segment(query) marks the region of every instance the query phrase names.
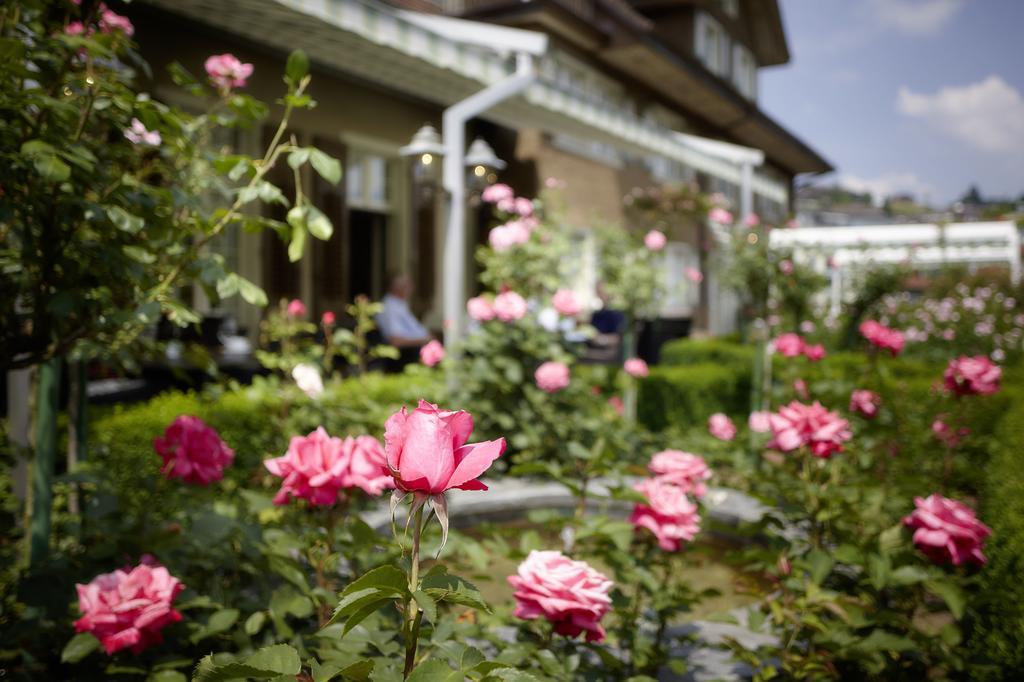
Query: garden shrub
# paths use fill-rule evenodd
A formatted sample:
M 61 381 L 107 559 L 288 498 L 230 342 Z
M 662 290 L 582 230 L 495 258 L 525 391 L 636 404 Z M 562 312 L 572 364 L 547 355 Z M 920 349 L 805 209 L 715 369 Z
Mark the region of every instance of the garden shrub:
M 699 363 L 685 366 L 660 366 L 651 368 L 650 375 L 640 383 L 638 406 L 638 419 L 645 428 L 660 431 L 670 425 L 682 428 L 703 424 L 712 413 L 723 412 L 736 415 L 745 413 L 749 402 L 750 374 L 736 368 L 714 363 Z
M 691 365 L 701 363 L 715 363 L 749 370 L 753 366 L 755 350 L 753 346 L 729 341 L 719 338 L 712 339 L 679 339 L 665 343 L 661 348 L 660 361 L 661 365 Z

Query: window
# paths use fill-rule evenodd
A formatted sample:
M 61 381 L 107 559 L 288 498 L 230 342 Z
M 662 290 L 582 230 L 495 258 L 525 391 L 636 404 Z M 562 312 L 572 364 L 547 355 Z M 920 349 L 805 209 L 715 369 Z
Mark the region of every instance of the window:
M 716 74 L 726 76 L 729 71 L 729 40 L 722 26 L 707 13 L 701 12 L 697 14 L 695 44 L 697 57 L 709 70 Z
M 746 48 L 738 44 L 733 46 L 733 59 L 732 82 L 742 95 L 751 100 L 756 100 L 757 94 L 757 65 L 751 52 Z
M 346 200 L 350 207 L 383 212 L 389 212 L 388 160 L 381 156 L 359 150 L 353 150 L 349 153 L 346 171 Z

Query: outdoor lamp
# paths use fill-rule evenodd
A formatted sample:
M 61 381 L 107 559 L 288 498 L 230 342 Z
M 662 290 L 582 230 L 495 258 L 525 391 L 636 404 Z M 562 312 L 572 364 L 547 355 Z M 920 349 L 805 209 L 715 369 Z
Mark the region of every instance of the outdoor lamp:
M 425 123 L 414 135 L 409 144 L 400 148 L 399 152 L 400 156 L 414 159 L 414 176 L 417 181 L 421 181 L 435 179 L 440 172 L 441 160 L 444 154 L 444 148 L 440 135 L 434 127 Z
M 465 165 L 467 169 L 467 186 L 472 190 L 478 190 L 496 181 L 496 171 L 504 169 L 507 164 L 497 156 L 491 146 L 482 137 L 477 137 L 471 144 L 465 156 Z

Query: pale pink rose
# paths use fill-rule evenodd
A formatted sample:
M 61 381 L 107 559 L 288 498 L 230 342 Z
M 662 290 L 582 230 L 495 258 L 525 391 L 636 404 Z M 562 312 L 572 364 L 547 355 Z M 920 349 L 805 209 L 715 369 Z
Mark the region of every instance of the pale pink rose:
M 754 411 L 749 416 L 748 421 L 748 425 L 751 431 L 758 433 L 766 433 L 770 431 L 770 419 L 769 421 L 770 412 L 766 411 Z
M 890 351 L 893 356 L 898 355 L 903 349 L 905 342 L 905 336 L 902 332 L 888 327 L 874 320 L 867 320 L 859 326 L 860 333 L 873 345 L 881 349 Z
M 826 356 L 826 352 L 822 344 L 815 344 L 813 345 L 805 345 L 804 352 L 805 357 L 812 361 L 819 361 Z
M 800 227 L 799 221 L 795 219 L 789 219 L 785 224 L 785 228 L 790 229 L 795 229 Z
M 636 378 L 643 378 L 649 376 L 649 369 L 647 363 L 640 358 L 633 357 L 626 360 L 623 367 L 627 374 Z
M 220 438 L 218 432 L 196 416 L 180 415 L 166 429 L 163 436 L 155 438 L 153 442 L 155 451 L 163 460 L 162 472 L 169 479 L 179 478 L 190 484 L 205 485 L 222 479 L 224 469 L 233 462 L 235 452 Z
M 265 460 L 264 465 L 270 473 L 283 479 L 280 490 L 272 500 L 275 505 L 284 505 L 291 499 L 304 499 L 314 506 L 330 506 L 336 503 L 342 491 L 357 487 L 372 495 L 378 495 L 393 483 L 379 441 L 369 436 L 350 437 L 343 439 L 329 436 L 322 426 L 316 430 L 305 437 L 293 436 L 285 456 Z
M 698 284 L 703 281 L 704 277 L 703 273 L 698 269 L 692 267 L 688 267 L 685 272 L 686 277 L 690 281 Z
M 489 234 L 488 239 L 490 246 L 496 251 L 500 253 L 507 251 L 513 247 L 527 243 L 530 237 L 530 231 L 526 225 L 521 221 L 514 221 L 498 226 L 492 229 Z
M 203 65 L 209 78 L 219 89 L 227 91 L 237 87 L 244 87 L 248 78 L 252 75 L 254 68 L 252 64 L 242 62 L 232 54 L 225 54 L 209 56 Z
M 719 192 L 715 192 L 710 194 L 708 198 L 711 205 L 718 207 L 723 207 L 729 205 L 729 200 L 723 193 Z
M 795 267 L 792 261 L 788 259 L 783 259 L 779 264 L 779 270 L 785 275 L 792 275 L 795 269 Z
M 322 314 L 321 324 L 326 327 L 331 327 L 335 325 L 336 321 L 336 316 L 334 312 L 330 311 L 327 311 Z
M 623 401 L 621 397 L 617 396 L 612 396 L 608 398 L 607 404 L 615 410 L 618 415 L 623 416 L 625 413 L 625 406 Z
M 802 354 L 805 349 L 805 343 L 802 337 L 794 333 L 785 333 L 776 338 L 773 343 L 774 350 L 786 357 L 796 357 Z
M 88 33 L 84 24 L 80 21 L 73 21 L 64 27 L 64 32 L 66 35 L 73 36 L 87 35 L 92 33 L 91 29 Z
M 306 363 L 300 363 L 293 368 L 291 375 L 298 388 L 310 398 L 315 399 L 319 398 L 324 392 L 324 384 L 319 370 L 313 365 Z
M 552 296 L 552 305 L 559 314 L 569 317 L 573 317 L 579 314 L 582 310 L 582 306 L 574 292 L 570 289 L 560 289 Z
M 506 291 L 496 296 L 493 305 L 493 310 L 496 317 L 503 322 L 510 322 L 520 320 L 526 315 L 528 308 L 526 301 L 522 296 L 513 291 Z
M 667 238 L 664 233 L 657 230 L 651 230 L 644 236 L 644 243 L 646 248 L 651 251 L 660 251 L 667 245 Z
M 636 504 L 629 520 L 638 529 L 647 529 L 656 536 L 659 545 L 664 551 L 674 552 L 680 549 L 684 541 L 691 541 L 700 530 L 700 518 L 695 504 L 689 500 L 683 488 L 667 479 L 659 477 L 643 480 L 634 487 L 647 498 L 647 504 Z
M 809 320 L 805 320 L 800 323 L 799 327 L 801 332 L 805 334 L 811 334 L 815 332 L 817 328 L 817 326 L 814 322 Z
M 480 296 L 471 298 L 467 302 L 467 312 L 470 318 L 479 322 L 488 321 L 494 319 L 496 314 L 492 304 L 487 298 Z
M 677 450 L 666 450 L 654 454 L 648 466 L 649 470 L 659 478 L 669 481 L 680 487 L 684 493 L 691 494 L 699 498 L 704 496 L 707 490 L 705 482 L 711 478 L 712 472 L 703 458 L 694 454 Z
M 756 213 L 751 213 L 745 217 L 744 222 L 745 226 L 751 228 L 759 226 L 761 222 L 759 215 Z
M 554 393 L 567 387 L 570 382 L 570 369 L 566 364 L 559 362 L 549 361 L 540 365 L 535 372 L 534 378 L 538 388 L 548 393 Z
M 180 621 L 183 617 L 171 604 L 185 587 L 164 568 L 147 555 L 138 566 L 126 570 L 120 569 L 111 573 L 99 575 L 87 584 L 76 584 L 80 611 L 83 615 L 74 623 L 76 632 L 89 632 L 99 640 L 108 655 L 127 647 L 136 654 L 163 641 L 161 631 L 165 626 Z
M 134 144 L 142 144 L 150 146 L 160 146 L 162 139 L 158 130 L 151 131 L 147 130 L 144 124 L 136 118 L 131 119 L 131 127 L 123 131 L 124 137 Z
M 296 318 L 300 318 L 305 316 L 307 312 L 307 309 L 304 303 L 299 299 L 292 299 L 287 306 L 287 314 L 291 317 Z
M 487 486 L 477 480 L 505 450 L 505 438 L 471 444 L 466 444 L 474 424 L 472 416 L 464 411 L 442 411 L 435 405 L 420 399 L 418 407 L 409 414 L 405 407 L 388 419 L 385 426 L 385 452 L 388 466 L 397 488 L 403 491 L 435 496 L 454 488 L 466 490 L 487 490 Z
M 880 396 L 871 390 L 859 389 L 851 393 L 849 408 L 851 412 L 858 413 L 869 419 L 874 418 L 877 414 L 882 401 Z
M 839 416 L 836 412 L 830 411 L 817 402 L 807 405 L 794 401 L 788 405 L 781 407 L 778 412 L 770 415 L 769 420 L 773 437 L 767 446 L 786 452 L 792 451 L 802 446 L 807 446 L 816 457 L 825 458 L 843 450 L 843 444 L 852 437 L 848 421 Z
M 111 33 L 115 31 L 120 31 L 130 38 L 134 33 L 134 27 L 132 23 L 129 19 L 110 10 L 101 5 L 102 11 L 100 16 L 99 25 L 101 31 L 105 33 Z
M 708 429 L 710 434 L 717 439 L 725 441 L 730 441 L 735 438 L 737 431 L 736 427 L 728 416 L 722 413 L 715 413 L 710 416 L 708 420 Z
M 722 225 L 731 225 L 734 219 L 732 214 L 726 209 L 720 207 L 716 207 L 709 210 L 708 217 L 710 221 Z
M 533 202 L 529 199 L 520 197 L 515 199 L 513 210 L 513 212 L 523 217 L 533 216 L 534 208 Z
M 514 199 L 514 192 L 507 184 L 499 183 L 495 183 L 485 188 L 481 195 L 482 200 L 489 203 L 496 203 L 503 199 Z
M 428 367 L 433 367 L 439 363 L 444 359 L 446 353 L 443 345 L 439 341 L 435 339 L 422 346 L 419 352 L 421 362 Z
M 936 564 L 950 563 L 960 565 L 967 562 L 983 565 L 988 561 L 982 552 L 986 538 L 991 534 L 991 529 L 977 519 L 974 510 L 958 501 L 933 494 L 926 498 L 914 497 L 915 510 L 903 519 L 904 525 L 914 530 L 913 541 L 918 549 Z
M 611 608 L 610 591 L 614 583 L 585 562 L 573 560 L 556 551 L 543 551 L 533 550 L 519 566 L 516 574 L 507 578 L 513 588 L 516 601 L 515 617 L 526 620 L 545 619 L 552 623 L 554 632 L 567 637 L 575 637 L 585 632 L 587 642 L 601 642 L 607 634 L 599 622 Z
M 973 357 L 961 356 L 950 361 L 944 373 L 944 385 L 949 391 L 958 396 L 975 395 L 987 395 L 995 393 L 999 390 L 1002 370 L 999 366 L 995 364 L 986 356 L 979 355 Z

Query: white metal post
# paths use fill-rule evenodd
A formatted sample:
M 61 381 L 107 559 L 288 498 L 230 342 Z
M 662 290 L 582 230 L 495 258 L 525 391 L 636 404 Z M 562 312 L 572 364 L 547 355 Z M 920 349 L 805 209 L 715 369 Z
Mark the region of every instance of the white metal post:
M 748 161 L 744 161 L 740 167 L 741 173 L 740 196 L 740 218 L 743 225 L 753 211 L 753 191 L 752 187 L 753 177 L 753 164 Z

